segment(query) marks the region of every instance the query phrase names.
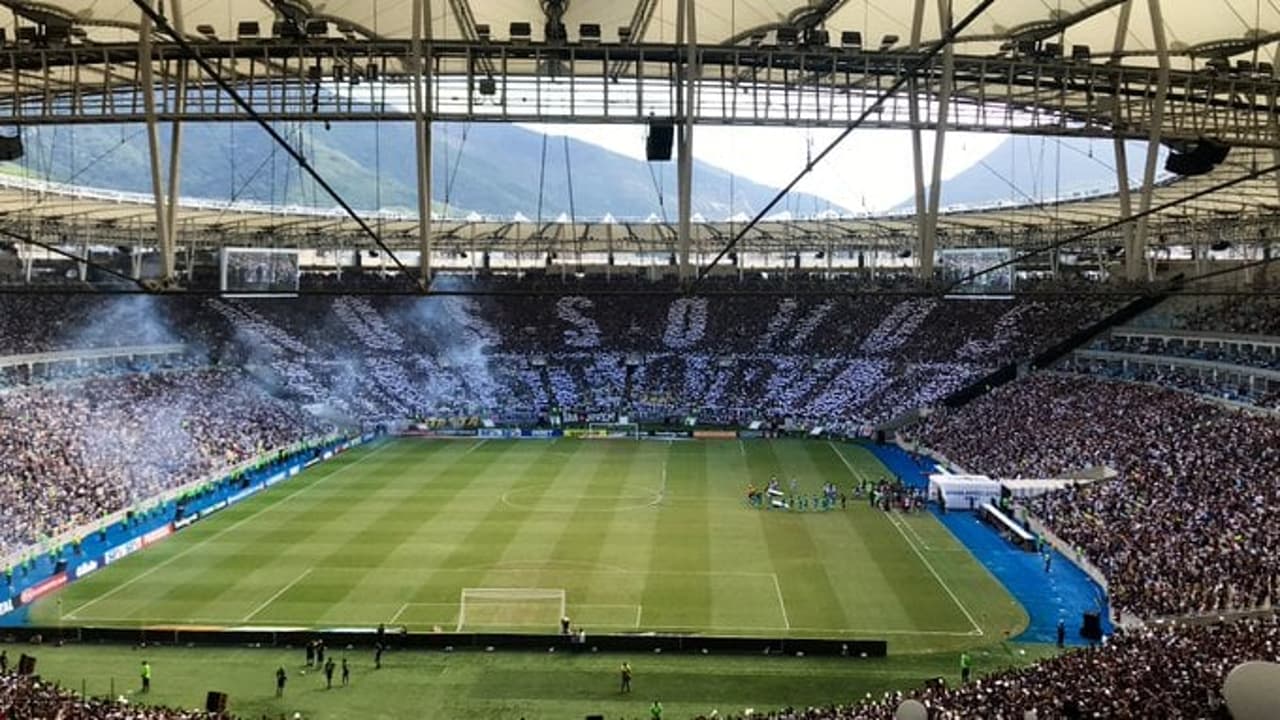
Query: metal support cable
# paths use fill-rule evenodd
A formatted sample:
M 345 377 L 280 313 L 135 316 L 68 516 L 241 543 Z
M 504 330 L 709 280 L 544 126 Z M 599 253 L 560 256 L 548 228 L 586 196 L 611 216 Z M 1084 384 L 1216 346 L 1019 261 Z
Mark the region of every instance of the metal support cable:
M 167 19 L 153 8 L 144 0 L 134 0 L 134 4 L 147 16 L 156 27 L 172 38 L 177 45 L 195 61 L 198 66 L 260 127 L 269 135 L 274 142 L 288 153 L 299 165 L 341 208 L 378 247 L 390 257 L 399 270 L 408 276 L 412 276 L 410 269 L 403 264 L 377 233 L 307 160 L 305 156 L 295 148 L 258 113 L 240 94 L 203 56 L 196 52 L 189 41 L 171 25 Z M 420 289 L 426 291 L 425 283 L 419 283 Z
M 1008 266 L 1014 265 L 1027 259 L 1120 227 L 1211 194 L 1222 191 L 1264 175 L 1280 172 L 1280 162 L 1270 166 L 1253 170 L 1245 174 L 1202 189 L 1128 216 L 1104 224 L 1020 254 L 1010 259 L 971 273 L 947 286 L 943 292 L 949 292 L 977 278 Z
M 707 265 L 700 269 L 689 289 L 695 289 L 720 261 L 728 255 L 748 232 L 758 224 L 778 203 L 782 201 L 809 172 L 869 118 L 878 111 L 885 102 L 910 82 L 965 29 L 993 4 L 996 0 L 983 0 L 975 8 L 950 29 L 919 58 L 904 69 L 902 76 L 897 79 L 866 109 L 815 157 L 754 216 Z

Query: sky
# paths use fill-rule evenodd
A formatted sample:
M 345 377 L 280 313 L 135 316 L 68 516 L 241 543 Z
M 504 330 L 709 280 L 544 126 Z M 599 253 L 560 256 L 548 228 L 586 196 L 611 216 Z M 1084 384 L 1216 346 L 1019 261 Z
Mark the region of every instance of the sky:
M 854 212 L 888 210 L 911 196 L 913 189 L 911 137 L 909 131 L 868 129 L 854 131 L 797 186 L 796 191 L 816 195 Z M 699 126 L 694 131 L 694 157 L 750 180 L 777 188 L 786 185 L 803 169 L 810 154 L 815 156 L 839 134 L 840 130 L 767 127 Z M 643 159 L 646 127 L 629 125 L 525 125 L 530 129 L 557 136 L 566 135 L 634 158 Z M 943 154 L 943 179 L 951 178 L 979 161 L 1006 139 L 1002 134 L 948 133 Z M 931 173 L 933 134 L 927 131 L 924 135 L 926 183 Z

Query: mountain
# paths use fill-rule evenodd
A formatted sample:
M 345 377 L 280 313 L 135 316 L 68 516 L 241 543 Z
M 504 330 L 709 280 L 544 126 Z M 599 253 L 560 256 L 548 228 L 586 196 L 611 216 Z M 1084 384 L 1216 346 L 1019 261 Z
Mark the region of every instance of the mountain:
M 677 207 L 675 162 L 648 164 L 586 142 L 553 136 L 501 123 L 437 123 L 433 135 L 433 206 L 438 213 L 447 205 L 453 215 L 472 213 L 509 219 L 517 213 L 538 218 L 540 176 L 542 181 L 541 216 L 549 220 L 572 211 L 579 219 L 598 219 L 610 214 L 619 219 L 643 219 L 653 215 L 675 219 Z M 249 123 L 188 123 L 182 128 L 181 195 L 194 198 L 250 200 L 281 205 L 292 204 L 328 208 L 336 205 L 260 127 Z M 276 127 L 351 205 L 360 210 L 387 209 L 416 210 L 416 171 L 411 123 L 352 122 L 331 124 L 278 123 Z M 26 155 L 19 163 L 0 163 L 0 172 L 21 172 L 43 179 L 105 189 L 150 193 L 151 187 L 145 128 L 140 125 L 68 126 L 24 128 Z M 705 163 L 694 162 L 693 211 L 712 221 L 740 213 L 753 214 L 774 196 L 776 189 L 738 178 Z M 788 204 L 814 214 L 827 210 L 849 212 L 817 197 L 798 194 Z M 169 130 L 166 125 L 161 143 L 167 155 Z M 643 143 L 642 131 L 637 129 L 637 144 Z
M 1010 136 L 986 156 L 965 170 L 943 183 L 941 204 L 943 208 L 956 205 L 977 206 L 1011 200 L 1017 203 L 1050 202 L 1056 197 L 1067 199 L 1078 193 L 1114 192 L 1117 186 L 1112 142 L 1108 140 Z M 1128 170 L 1132 186 L 1141 184 L 1146 154 L 1146 142 L 1128 142 L 1127 147 Z M 908 195 L 891 212 L 914 212 L 914 195 Z M 1162 147 L 1158 168 L 1162 168 L 1166 152 Z

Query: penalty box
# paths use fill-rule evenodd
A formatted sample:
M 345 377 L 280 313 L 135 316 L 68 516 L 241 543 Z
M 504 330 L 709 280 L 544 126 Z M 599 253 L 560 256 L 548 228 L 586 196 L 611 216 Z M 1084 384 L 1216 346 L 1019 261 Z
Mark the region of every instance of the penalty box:
M 527 587 L 512 583 L 499 587 L 460 587 L 457 602 L 405 602 L 389 621 L 415 629 L 434 629 L 472 632 L 508 629 L 557 633 L 561 616 L 569 615 L 573 626 L 592 631 L 624 631 L 644 628 L 681 627 L 756 629 L 763 631 L 782 631 L 790 628 L 785 598 L 775 573 L 729 572 L 599 570 L 587 572 L 557 572 L 570 581 L 565 588 Z M 707 602 L 691 604 L 684 600 L 694 584 L 700 589 L 705 584 L 711 592 Z M 528 573 L 505 570 L 493 573 L 511 581 Z M 603 586 L 615 590 L 604 597 L 590 590 Z M 529 573 L 542 574 L 546 572 L 530 569 Z

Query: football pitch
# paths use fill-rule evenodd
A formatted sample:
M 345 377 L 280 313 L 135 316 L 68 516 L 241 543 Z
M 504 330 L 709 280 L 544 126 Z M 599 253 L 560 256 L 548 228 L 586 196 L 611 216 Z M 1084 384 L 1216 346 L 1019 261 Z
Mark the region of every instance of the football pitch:
M 30 621 L 40 625 L 140 627 L 371 628 L 381 623 L 415 632 L 556 632 L 562 612 L 589 633 L 669 632 L 751 636 L 886 639 L 891 653 L 937 651 L 991 644 L 1020 632 L 1026 613 L 932 515 L 884 514 L 851 497 L 846 510 L 795 512 L 751 508 L 744 497 L 748 481 L 762 487 L 774 473 L 787 485 L 794 476 L 808 495 L 832 481 L 846 492 L 855 481 L 888 474 L 870 453 L 855 445 L 813 440 L 434 440 L 404 438 L 355 449 L 210 518 L 141 553 L 123 559 L 31 607 Z

